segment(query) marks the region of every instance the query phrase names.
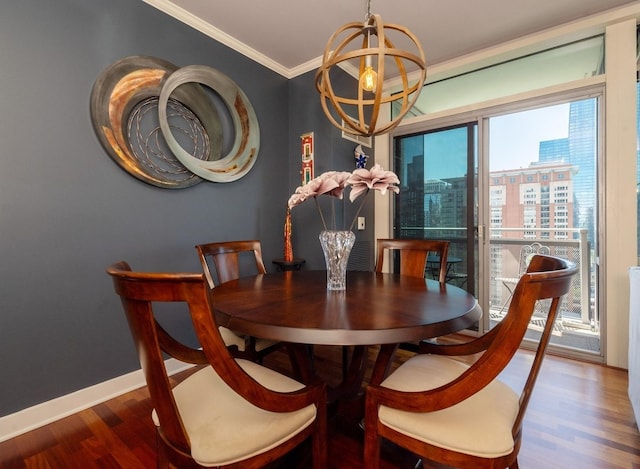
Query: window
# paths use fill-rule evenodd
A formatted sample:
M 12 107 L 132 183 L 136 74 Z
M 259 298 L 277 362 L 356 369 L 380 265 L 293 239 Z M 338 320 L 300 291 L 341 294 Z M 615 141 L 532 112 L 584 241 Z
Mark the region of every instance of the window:
M 515 94 L 598 75 L 603 73 L 604 36 L 599 35 L 536 53 L 437 81 L 425 84 L 414 109 L 418 110 L 414 115 L 445 110 Z M 392 107 L 392 115 L 396 115 L 400 104 L 396 102 Z
M 503 226 L 502 225 L 502 210 L 503 209 L 499 208 L 492 207 L 491 212 L 491 222 L 492 226 L 499 227 Z
M 524 227 L 527 228 L 536 228 L 537 214 L 537 212 L 536 207 L 526 207 L 524 211 Z

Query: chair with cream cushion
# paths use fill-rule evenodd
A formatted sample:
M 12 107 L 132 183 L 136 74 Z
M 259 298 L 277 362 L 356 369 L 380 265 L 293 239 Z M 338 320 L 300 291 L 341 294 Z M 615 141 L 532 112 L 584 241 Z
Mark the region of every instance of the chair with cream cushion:
M 305 385 L 251 361 L 233 358 L 222 339 L 211 311 L 207 286 L 203 273 L 150 273 L 132 272 L 127 262 L 120 262 L 108 267 L 107 272 L 112 277 L 116 293 L 120 296 L 136 347 L 154 408 L 152 418 L 157 428 L 158 467 L 218 467 L 251 468 L 264 466 L 281 457 L 308 439 L 312 439 L 313 468 L 326 468 L 326 388 L 324 384 Z M 162 309 L 164 320 L 167 313 L 183 314 L 195 331 L 200 347 L 190 347 L 178 341 L 160 325 L 156 316 L 156 305 L 168 302 L 186 304 L 187 308 Z M 166 355 L 187 363 L 199 365 L 195 372 L 173 387 L 164 364 Z
M 364 467 L 375 469 L 379 467 L 380 446 L 381 438 L 387 439 L 427 460 L 458 467 L 479 468 L 518 467 L 517 457 L 521 442 L 523 418 L 537 377 L 558 311 L 561 297 L 569 291 L 572 278 L 578 270 L 574 264 L 556 257 L 535 255 L 517 285 L 507 314 L 503 320 L 485 335 L 466 343 L 446 345 L 442 344 L 422 343 L 420 353 L 412 357 L 399 367 L 378 386 L 370 385 L 366 390 Z M 524 337 L 537 301 L 543 299 L 551 299 L 546 322 L 523 390 L 519 394 L 498 379 L 498 375 L 507 365 L 517 351 Z M 462 357 L 472 362 L 469 366 Z
M 246 255 L 247 264 L 255 264 L 254 274 L 266 274 L 266 270 L 262 256 L 261 244 L 259 240 L 241 240 L 239 241 L 229 241 L 200 244 L 195 247 L 206 278 L 210 288 L 214 288 L 217 280 L 218 285 L 241 277 L 241 264 Z M 260 363 L 264 356 L 281 347 L 281 343 L 271 340 L 243 335 L 224 327 L 220 326 L 220 332 L 225 342 L 236 357 L 249 359 Z

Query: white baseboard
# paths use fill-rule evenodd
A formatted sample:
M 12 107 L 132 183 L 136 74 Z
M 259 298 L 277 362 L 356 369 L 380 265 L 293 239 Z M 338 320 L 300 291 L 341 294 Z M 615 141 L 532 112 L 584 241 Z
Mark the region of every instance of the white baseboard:
M 142 371 L 138 370 L 69 394 L 19 411 L 0 418 L 0 442 L 7 440 L 93 406 L 100 403 L 146 385 Z M 165 362 L 168 373 L 171 375 L 191 367 L 192 365 L 173 359 L 169 359 Z

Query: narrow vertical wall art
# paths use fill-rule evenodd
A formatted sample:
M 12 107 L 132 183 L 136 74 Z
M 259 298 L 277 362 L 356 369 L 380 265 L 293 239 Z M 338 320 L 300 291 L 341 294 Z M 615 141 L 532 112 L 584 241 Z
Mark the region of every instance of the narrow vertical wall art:
M 310 181 L 314 178 L 314 135 L 312 131 L 301 135 L 301 156 L 302 160 L 301 177 L 301 185 L 303 185 Z

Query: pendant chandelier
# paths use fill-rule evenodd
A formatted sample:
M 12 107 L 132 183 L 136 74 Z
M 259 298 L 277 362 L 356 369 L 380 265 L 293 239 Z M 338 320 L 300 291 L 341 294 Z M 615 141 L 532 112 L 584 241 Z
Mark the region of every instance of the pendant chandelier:
M 424 53 L 416 37 L 405 27 L 393 24 L 384 25 L 380 16 L 370 12 L 370 0 L 367 0 L 367 11 L 364 22 L 354 22 L 345 24 L 332 35 L 325 48 L 321 65 L 315 75 L 315 85 L 321 96 L 321 102 L 324 112 L 332 124 L 349 134 L 368 136 L 374 136 L 388 132 L 396 127 L 416 102 L 421 91 L 426 77 L 426 67 Z M 339 63 L 359 70 L 359 79 L 351 96 L 339 96 L 333 88 L 331 73 Z M 399 91 L 383 96 L 383 87 L 386 78 L 399 77 L 403 88 Z M 379 115 L 382 104 L 395 103 L 398 108 L 394 110 L 395 117 L 389 121 L 380 122 Z M 415 49 L 413 52 L 396 48 L 388 33 L 395 39 L 397 35 L 403 43 L 408 43 Z M 415 80 L 409 81 L 407 67 L 411 69 L 417 68 Z

